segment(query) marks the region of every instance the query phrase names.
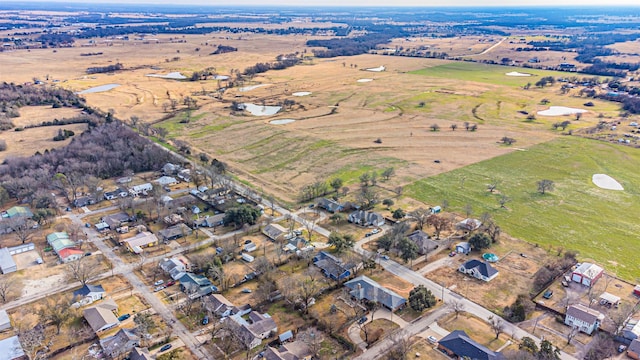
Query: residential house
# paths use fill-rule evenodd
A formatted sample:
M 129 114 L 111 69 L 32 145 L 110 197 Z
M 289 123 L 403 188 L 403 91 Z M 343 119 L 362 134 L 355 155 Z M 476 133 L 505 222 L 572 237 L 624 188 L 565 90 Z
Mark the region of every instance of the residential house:
M 483 223 L 479 220 L 470 218 L 468 218 L 458 222 L 455 226 L 456 230 L 460 230 L 462 231 L 469 232 L 477 230 L 482 224 Z
M 620 334 L 624 339 L 628 340 L 627 343 L 640 338 L 640 320 L 632 318 L 629 318 L 626 323 L 622 329 Z
M 152 356 L 149 352 L 147 348 L 143 348 L 135 347 L 131 352 L 129 358 L 129 360 L 153 360 L 155 357 Z
M 348 221 L 355 224 L 363 226 L 380 226 L 384 225 L 385 221 L 384 217 L 380 214 L 373 212 L 366 211 L 362 210 L 358 210 L 351 213 L 348 217 Z
M 2 212 L 2 217 L 11 219 L 14 218 L 30 218 L 34 217 L 32 212 L 29 208 L 21 206 L 15 206 L 10 208 L 3 213 Z
M 129 183 L 132 181 L 132 178 L 128 176 L 125 177 L 117 178 L 116 183 L 121 185 Z
M 277 349 L 271 346 L 268 346 L 264 353 L 264 360 L 310 360 L 313 358 L 313 354 L 310 349 L 308 345 L 302 341 L 297 340 L 292 342 L 288 342 L 279 346 Z
M 193 231 L 188 226 L 183 223 L 180 223 L 165 229 L 158 231 L 158 233 L 164 242 L 175 240 L 184 236 L 190 235 Z
M 461 242 L 457 244 L 456 243 L 455 250 L 458 254 L 459 253 L 467 255 L 469 254 L 471 250 L 471 246 L 469 242 Z
M 212 216 L 208 216 L 208 214 L 205 218 L 201 218 L 195 221 L 195 224 L 199 227 L 205 227 L 212 228 L 218 226 L 222 226 L 224 225 L 224 221 L 225 214 L 221 213 L 222 214 L 217 214 Z
M 149 194 L 147 193 L 153 190 L 153 185 L 150 183 L 143 183 L 145 184 L 136 185 L 129 189 L 129 193 L 133 196 L 138 196 L 143 195 L 145 196 Z
M 246 304 L 240 307 L 237 307 L 222 295 L 220 294 L 212 294 L 204 299 L 204 303 L 207 310 L 220 317 L 223 318 L 233 315 L 244 316 L 252 311 L 250 304 Z
M 390 310 L 394 311 L 399 309 L 406 305 L 406 299 L 394 292 L 382 286 L 373 280 L 365 276 L 360 276 L 343 284 L 351 290 L 351 296 L 361 301 L 361 300 L 365 299 L 369 301 L 378 303 Z
M 6 274 L 17 271 L 17 265 L 12 257 L 9 248 L 0 248 L 0 269 L 2 273 L 2 274 Z
M 123 242 L 129 251 L 138 254 L 142 253 L 143 249 L 146 248 L 156 246 L 158 245 L 158 238 L 153 234 L 147 231 L 143 231 L 128 239 L 125 239 Z
M 29 358 L 25 353 L 19 340 L 19 338 L 17 335 L 1 340 L 0 341 L 0 358 L 3 360 L 28 360 Z
M 80 197 L 74 200 L 73 202 L 73 206 L 77 208 L 79 207 L 83 207 L 97 203 L 96 202 L 96 201 L 93 197 L 89 196 L 83 196 L 85 197 Z
M 169 259 L 164 259 L 160 264 L 161 269 L 167 273 L 172 279 L 177 280 L 183 276 L 187 271 L 187 265 L 177 257 L 173 257 Z
M 117 317 L 114 314 L 113 302 L 101 302 L 101 303 L 83 310 L 83 316 L 91 328 L 97 333 L 113 328 L 119 324 Z M 117 310 L 117 305 L 114 309 Z
M 289 330 L 283 333 L 278 336 L 278 340 L 281 344 L 289 341 L 293 340 L 294 335 L 292 330 Z
M 10 319 L 6 310 L 2 309 L 1 311 L 0 309 L 0 332 L 3 331 L 10 329 L 12 327 L 11 324 Z
M 331 213 L 334 213 L 339 212 L 344 210 L 344 206 L 336 201 L 331 199 L 321 198 L 323 199 L 320 199 L 317 205 L 318 207 L 322 208 Z
M 478 343 L 473 340 L 462 330 L 454 330 L 438 342 L 438 349 L 442 352 L 453 358 L 460 359 L 466 358 L 474 360 L 502 360 L 506 358 L 501 353 L 493 351 Z
M 105 192 L 103 197 L 107 200 L 114 200 L 120 198 L 124 198 L 128 196 L 129 194 L 127 190 L 119 187 L 119 188 L 109 192 Z
M 627 349 L 627 356 L 631 358 L 636 360 L 640 360 L 640 340 L 636 339 L 630 343 L 630 344 Z
M 344 279 L 351 275 L 348 265 L 343 264 L 342 260 L 324 251 L 320 251 L 313 259 L 314 264 L 318 267 L 325 276 L 337 281 Z
M 269 238 L 274 241 L 277 241 L 289 231 L 285 229 L 285 228 L 278 224 L 268 224 L 268 225 L 264 227 L 262 231 L 264 235 L 265 235 Z
M 408 235 L 408 239 L 413 242 L 418 246 L 418 252 L 422 255 L 427 254 L 439 247 L 438 243 L 432 240 L 428 234 L 421 230 L 417 230 L 412 233 Z
M 162 173 L 165 175 L 175 175 L 181 168 L 181 166 L 170 163 L 166 163 L 162 168 Z
M 621 298 L 607 292 L 603 292 L 599 297 L 601 305 L 612 306 L 612 305 L 617 307 L 619 305 Z
M 210 280 L 204 276 L 191 273 L 187 272 L 183 276 L 179 278 L 180 283 L 180 287 L 182 291 L 188 294 L 191 299 L 195 299 L 218 291 L 218 288 L 212 284 Z
M 497 269 L 493 268 L 489 263 L 475 259 L 467 261 L 461 265 L 458 269 L 461 273 L 467 274 L 476 278 L 487 282 L 491 280 L 496 277 L 499 273 Z
M 191 180 L 191 170 L 189 169 L 182 169 L 177 173 L 177 177 L 181 180 L 185 182 L 190 182 Z
M 248 347 L 252 349 L 260 345 L 263 339 L 266 339 L 277 333 L 277 326 L 274 320 L 273 320 L 268 313 L 260 314 L 258 312 L 252 311 L 248 315 L 246 320 L 238 314 L 230 316 L 230 319 L 238 325 L 237 334 Z
M 243 250 L 244 252 L 248 252 L 249 253 L 254 251 L 257 250 L 257 246 L 255 243 L 251 242 L 249 243 L 244 245 Z
M 135 347 L 139 346 L 139 338 L 132 329 L 120 329 L 115 335 L 101 339 L 99 342 L 104 354 L 113 359 L 118 358 L 119 356 L 127 354 L 132 351 Z
M 127 214 L 123 212 L 118 212 L 120 213 L 112 214 L 108 215 L 102 218 L 102 222 L 106 223 L 109 227 L 110 229 L 114 230 L 132 221 L 132 218 Z
M 299 256 L 310 251 L 312 251 L 316 248 L 307 240 L 299 236 L 297 236 L 287 241 L 289 242 L 283 245 L 283 250 L 288 253 L 295 252 Z
M 569 326 L 577 328 L 580 331 L 591 335 L 600 325 L 604 319 L 604 315 L 594 309 L 588 308 L 587 306 L 580 304 L 576 304 L 574 305 L 570 305 L 567 309 L 564 323 Z
M 178 180 L 173 177 L 167 176 L 163 176 L 154 181 L 157 183 L 161 186 L 167 186 L 174 185 L 178 183 Z
M 103 298 L 107 295 L 102 285 L 91 285 L 85 284 L 84 286 L 77 290 L 73 292 L 73 298 L 81 304 L 79 305 L 86 305 Z
M 575 269 L 572 273 L 571 277 L 572 281 L 576 282 L 589 287 L 593 286 L 602 275 L 603 275 L 604 271 L 600 266 L 590 263 L 583 263 Z
M 81 250 L 77 248 L 76 243 L 70 239 L 68 234 L 65 232 L 56 232 L 48 235 L 46 237 L 47 242 L 52 249 L 60 258 L 64 263 L 77 260 L 81 258 L 84 254 Z
M 84 256 L 84 252 L 82 250 L 75 248 L 66 248 L 59 251 L 58 254 L 60 258 L 63 263 L 66 263 L 79 260 L 80 259 Z

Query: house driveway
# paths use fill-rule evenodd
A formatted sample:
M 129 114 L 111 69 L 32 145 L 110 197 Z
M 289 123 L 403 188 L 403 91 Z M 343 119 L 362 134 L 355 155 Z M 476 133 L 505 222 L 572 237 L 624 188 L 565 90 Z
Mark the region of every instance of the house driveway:
M 399 316 L 394 314 L 389 310 L 385 308 L 376 310 L 373 314 L 373 320 L 386 319 L 398 325 L 402 329 L 406 327 L 409 323 L 404 320 Z M 348 328 L 348 334 L 351 341 L 363 351 L 367 349 L 367 345 L 365 341 L 361 338 L 360 333 L 361 326 L 355 322 Z M 369 324 L 372 320 L 371 312 L 367 316 L 367 321 L 363 325 Z

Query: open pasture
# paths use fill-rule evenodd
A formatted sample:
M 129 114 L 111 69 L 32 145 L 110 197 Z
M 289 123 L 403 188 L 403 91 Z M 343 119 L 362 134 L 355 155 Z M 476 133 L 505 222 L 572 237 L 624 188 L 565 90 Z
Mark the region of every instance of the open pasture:
M 407 196 L 432 204 L 439 204 L 445 198 L 454 211 L 461 211 L 468 204 L 472 206 L 474 217 L 486 212 L 491 213 L 503 230 L 510 235 L 550 249 L 564 248 L 578 251 L 580 259 L 592 259 L 610 270 L 615 263 L 615 270 L 623 279 L 634 280 L 640 268 L 634 257 L 636 245 L 633 240 L 640 229 L 634 216 L 640 209 L 640 190 L 637 185 L 640 179 L 633 166 L 640 161 L 640 153 L 634 148 L 573 137 L 562 137 L 550 142 L 538 145 L 430 178 L 418 181 L 405 189 Z M 594 173 L 606 173 L 622 184 L 624 191 L 613 191 L 599 188 L 592 183 L 591 178 Z M 548 179 L 554 181 L 556 189 L 543 195 L 537 191 L 537 180 Z M 487 183 L 498 182 L 497 191 L 492 194 L 487 191 Z M 506 208 L 500 208 L 498 201 L 503 194 L 509 197 Z
M 7 144 L 7 150 L 0 153 L 0 161 L 9 157 L 30 156 L 38 151 L 43 152 L 48 149 L 60 148 L 71 142 L 73 136 L 63 141 L 53 141 L 53 137 L 56 136 L 59 130 L 64 129 L 73 131 L 78 135 L 87 129 L 87 124 L 71 124 L 73 125 L 55 126 L 49 126 L 26 129 L 22 131 L 15 131 L 11 130 L 0 132 L 0 139 L 5 140 Z

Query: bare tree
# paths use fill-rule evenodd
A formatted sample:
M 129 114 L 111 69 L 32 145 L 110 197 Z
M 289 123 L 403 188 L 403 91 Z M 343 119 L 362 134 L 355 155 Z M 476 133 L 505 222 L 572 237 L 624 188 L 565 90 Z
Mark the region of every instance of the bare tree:
M 53 338 L 49 338 L 46 333 L 43 325 L 39 324 L 34 327 L 30 327 L 18 326 L 17 332 L 22 348 L 29 359 L 34 360 L 43 360 L 47 358 L 47 350 L 53 343 Z
M 488 318 L 489 324 L 492 330 L 496 335 L 496 339 L 498 338 L 500 334 L 504 331 L 504 326 L 505 328 L 504 322 L 498 317 L 492 315 Z
M 296 288 L 296 294 L 303 308 L 304 314 L 309 314 L 309 306 L 311 306 L 311 301 L 313 297 L 317 295 L 321 287 L 321 284 L 316 275 L 317 274 L 313 269 L 309 268 L 305 273 L 305 277 L 297 281 Z
M 579 328 L 576 326 L 572 326 L 570 330 L 567 334 L 566 336 L 567 338 L 567 345 L 569 345 L 571 344 L 571 340 L 579 333 Z
M 437 215 L 438 214 L 432 214 L 427 217 L 427 224 L 433 226 L 435 231 L 435 236 L 438 240 L 440 237 L 440 233 L 443 231 L 450 229 L 451 225 L 450 221 L 446 217 Z
M 324 339 L 323 333 L 314 328 L 307 328 L 307 329 L 297 334 L 297 338 L 307 345 L 310 351 L 315 358 L 317 358 L 322 347 L 322 343 Z
M 45 324 L 51 324 L 55 326 L 57 331 L 56 335 L 60 334 L 61 327 L 72 319 L 74 316 L 73 312 L 74 308 L 70 306 L 72 301 L 69 297 L 57 293 L 56 295 L 47 297 L 45 305 L 40 308 L 38 314 L 41 322 Z
M 27 242 L 31 237 L 33 235 L 34 231 L 33 227 L 29 224 L 29 220 L 21 216 L 17 216 L 19 217 L 9 218 L 5 220 L 10 229 L 15 233 L 18 238 L 23 244 Z
M 553 190 L 555 185 L 553 181 L 548 179 L 544 179 L 537 182 L 537 186 L 538 192 L 539 192 L 544 195 L 546 192 L 551 191 Z
M 67 273 L 69 277 L 73 280 L 81 282 L 83 286 L 84 285 L 93 280 L 100 274 L 100 265 L 95 257 L 83 257 L 78 260 L 67 263 Z
M 432 214 L 431 213 L 428 209 L 423 208 L 419 208 L 407 213 L 406 217 L 416 222 L 417 227 L 420 231 L 421 230 L 423 229 L 425 224 L 427 224 L 428 217 Z
M 4 303 L 13 298 L 15 294 L 14 293 L 18 285 L 18 279 L 13 276 L 6 274 L 0 277 L 0 300 Z
M 316 224 L 318 218 L 316 217 L 312 218 L 314 219 L 304 219 L 303 225 L 307 231 L 309 237 L 309 241 L 312 241 L 312 236 L 315 228 L 315 224 Z
M 388 354 L 390 359 L 399 360 L 403 360 L 407 358 L 407 355 L 410 349 L 410 343 L 408 338 L 399 333 L 394 335 L 392 339 L 392 345 L 390 346 Z
M 454 300 L 448 303 L 454 313 L 455 313 L 455 318 L 457 318 L 460 313 L 464 312 L 465 308 L 464 303 L 460 301 L 456 300 Z

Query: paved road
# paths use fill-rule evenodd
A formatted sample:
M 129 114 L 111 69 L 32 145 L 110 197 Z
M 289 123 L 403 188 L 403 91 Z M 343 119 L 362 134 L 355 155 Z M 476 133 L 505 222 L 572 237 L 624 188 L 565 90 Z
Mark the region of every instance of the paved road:
M 496 317 L 497 315 L 479 305 L 440 285 L 424 277 L 420 274 L 405 267 L 392 260 L 386 260 L 380 259 L 380 263 L 386 270 L 399 277 L 415 285 L 422 285 L 431 291 L 434 295 L 443 297 L 443 301 L 447 302 L 453 300 L 460 302 L 464 305 L 464 310 L 486 321 L 491 317 Z M 504 332 L 517 339 L 525 337 L 529 337 L 539 343 L 540 339 L 513 324 L 503 320 L 504 326 Z M 372 239 L 366 238 L 356 243 L 355 247 L 355 251 L 362 254 L 368 253 L 361 246 Z M 566 353 L 562 352 L 561 359 L 566 360 L 574 360 L 574 357 Z

